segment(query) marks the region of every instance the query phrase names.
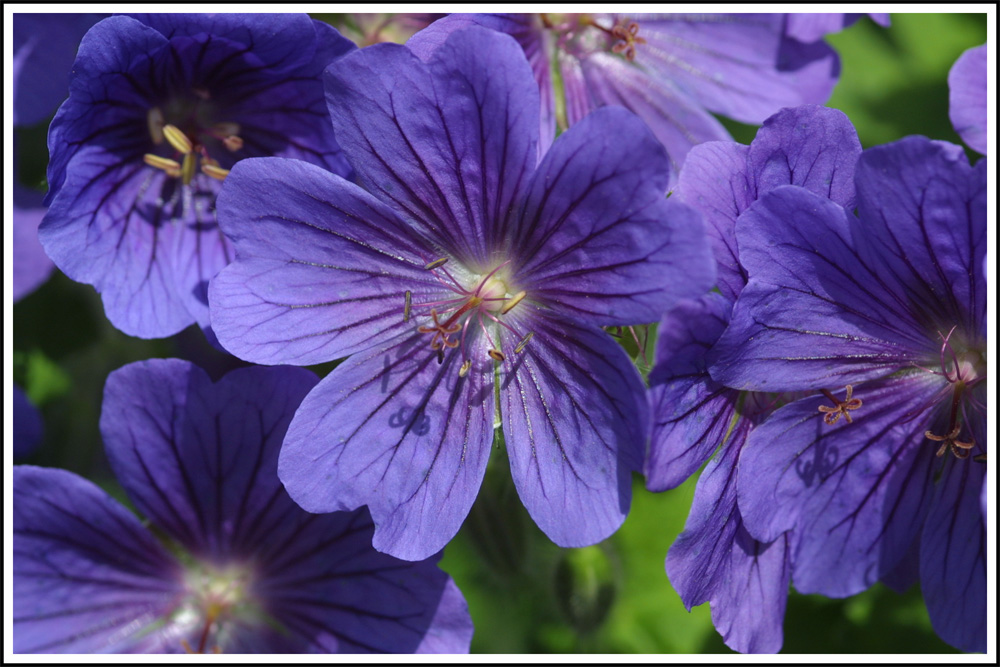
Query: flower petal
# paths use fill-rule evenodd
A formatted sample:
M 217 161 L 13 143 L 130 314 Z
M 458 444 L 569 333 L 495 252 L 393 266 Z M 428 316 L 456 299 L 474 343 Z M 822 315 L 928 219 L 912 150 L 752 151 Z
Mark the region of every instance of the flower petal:
M 740 262 L 749 270 L 750 281 L 736 302 L 729 327 L 715 346 L 712 378 L 730 387 L 767 391 L 811 389 L 842 385 L 880 376 L 937 352 L 935 344 L 906 303 L 880 279 L 869 248 L 857 239 L 863 227 L 837 204 L 797 186 L 780 186 L 764 195 L 740 217 L 737 232 Z
M 731 303 L 720 294 L 710 293 L 697 300 L 683 300 L 661 320 L 658 330 L 656 364 L 650 373 L 650 388 L 649 395 L 653 425 L 648 455 L 643 467 L 649 490 L 660 491 L 676 487 L 694 473 L 730 435 L 735 425 L 735 419 L 743 419 L 736 411 L 739 392 L 727 388 L 713 381 L 707 373 L 706 353 L 725 329 L 731 308 Z
M 763 424 L 755 428 L 741 454 L 738 487 L 739 506 L 748 532 L 758 540 L 770 541 L 794 528 L 793 577 L 798 591 L 842 597 L 862 591 L 892 569 L 906 556 L 924 521 L 929 505 L 934 448 L 924 435 L 930 424 L 925 410 L 938 396 L 943 381 L 931 374 L 919 371 L 902 376 L 855 386 L 853 396 L 864 402 L 852 412 L 853 424 L 844 417 L 829 425 L 818 408 L 831 402 L 819 394 L 806 397 L 778 409 Z
M 496 258 L 486 255 L 504 235 L 504 223 L 537 159 L 538 89 L 520 47 L 509 37 L 475 25 L 450 35 L 425 64 L 405 47 L 381 43 L 346 56 L 326 71 L 327 98 L 338 142 L 344 147 L 363 187 L 393 206 L 429 238 L 464 263 L 485 267 Z
M 981 154 L 987 154 L 987 44 L 967 49 L 956 61 L 948 74 L 949 96 L 949 115 L 955 129 L 965 143 Z
M 618 529 L 627 514 L 631 498 L 631 472 L 640 468 L 648 423 L 648 410 L 640 377 L 624 350 L 605 333 L 589 325 L 556 322 L 542 316 L 520 319 L 516 325 L 535 334 L 520 353 L 510 353 L 500 377 L 501 410 L 506 444 L 517 493 L 535 522 L 558 546 L 581 547 L 597 543 Z M 505 349 L 513 348 L 517 341 L 509 341 Z
M 791 571 L 785 534 L 770 543 L 762 543 L 753 539 L 745 529 L 737 505 L 737 462 L 749 431 L 749 423 L 744 421 L 704 471 L 698 481 L 692 506 L 683 532 L 670 548 L 666 561 L 667 575 L 688 609 L 709 600 L 714 625 L 729 647 L 744 653 L 772 653 L 780 650 L 783 640 L 782 627 Z
M 171 611 L 183 589 L 179 565 L 129 511 L 92 483 L 66 471 L 17 465 L 14 469 L 13 516 L 13 651 L 17 653 L 72 653 L 148 651 L 152 652 L 181 651 L 180 641 L 150 626 Z
M 439 364 L 424 335 L 404 336 L 353 356 L 336 368 L 308 395 L 291 423 L 279 460 L 279 476 L 293 499 L 310 513 L 352 509 L 367 503 L 377 527 L 372 545 L 379 550 L 405 560 L 422 560 L 440 550 L 458 531 L 476 496 L 483 477 L 493 437 L 493 366 L 476 365 L 462 378 L 458 371 L 464 360 L 457 351 L 446 354 Z M 472 360 L 487 359 L 485 345 L 477 341 L 467 342 Z
M 622 109 L 611 107 L 599 109 L 559 137 L 534 174 L 517 227 L 511 234 L 525 251 L 515 257 L 510 272 L 527 287 L 531 295 L 570 316 L 601 325 L 649 323 L 656 320 L 680 298 L 695 297 L 708 290 L 714 280 L 714 268 L 700 216 L 690 208 L 664 198 L 668 169 L 664 150 L 635 115 Z
M 434 250 L 408 228 L 390 208 L 352 183 L 302 161 L 270 158 L 243 160 L 234 167 L 218 200 L 220 226 L 236 247 L 238 258 L 211 281 L 212 325 L 224 347 L 238 356 L 259 363 L 293 363 L 305 365 L 334 360 L 385 341 L 414 326 L 405 317 L 406 290 L 419 300 L 434 301 L 445 289 L 424 266 L 435 258 Z
M 48 278 L 54 267 L 52 261 L 45 253 L 38 239 L 37 229 L 47 210 L 42 204 L 43 194 L 29 190 L 14 181 L 13 189 L 12 224 L 13 229 L 12 240 L 14 246 L 13 259 L 13 279 L 12 296 L 15 303 L 32 292 Z

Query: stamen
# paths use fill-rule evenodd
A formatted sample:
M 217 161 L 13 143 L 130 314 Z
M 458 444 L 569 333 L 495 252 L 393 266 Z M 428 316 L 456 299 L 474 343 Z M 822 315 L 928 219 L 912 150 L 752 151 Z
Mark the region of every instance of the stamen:
M 526 295 L 526 291 L 521 291 L 513 297 L 504 304 L 501 310 L 501 314 L 506 314 L 517 305 L 520 301 L 524 299 Z
M 234 135 L 229 135 L 223 139 L 223 143 L 230 152 L 234 152 L 242 149 L 244 143 L 241 137 Z
M 525 347 L 532 338 L 534 334 L 530 331 L 517 345 L 514 351 L 519 354 L 523 351 Z
M 147 122 L 149 132 L 154 144 L 158 145 L 162 143 L 164 139 L 164 135 L 163 130 L 165 122 L 162 111 L 157 107 L 150 109 L 147 115 Z
M 411 307 L 411 300 L 412 296 L 411 291 L 406 291 L 404 297 L 404 322 L 408 322 L 410 317 Z
M 212 126 L 212 132 L 217 136 L 223 137 L 240 134 L 241 127 L 238 123 L 230 121 L 225 121 L 223 122 L 219 122 Z
M 193 179 L 198 163 L 198 159 L 194 153 L 187 153 L 184 157 L 183 163 L 181 169 L 181 173 L 182 181 L 185 185 L 189 185 Z
M 425 270 L 432 270 L 444 265 L 448 260 L 447 256 L 433 261 L 425 265 Z
M 211 177 L 221 181 L 225 179 L 230 172 L 226 169 L 221 168 L 216 165 L 205 163 L 203 162 L 201 166 L 202 172 Z
M 171 124 L 167 124 L 163 126 L 163 135 L 173 148 L 179 152 L 186 155 L 191 153 L 193 147 L 192 143 L 185 133 L 175 126 Z
M 144 163 L 152 167 L 165 171 L 168 176 L 175 178 L 180 177 L 181 173 L 181 165 L 174 160 L 148 153 L 143 156 Z
M 496 349 L 488 349 L 488 355 L 493 359 L 499 362 L 505 361 L 505 355 L 500 351 Z
M 849 411 L 860 408 L 863 404 L 861 398 L 852 398 L 853 389 L 852 385 L 846 385 L 846 395 L 844 401 L 838 400 L 832 393 L 825 389 L 819 390 L 836 405 L 833 407 L 822 405 L 818 406 L 818 410 L 822 413 L 825 413 L 823 418 L 825 423 L 829 425 L 835 424 L 841 416 L 845 417 L 847 423 L 854 423 Z
M 983 454 L 977 455 L 973 457 L 973 461 L 977 462 L 986 463 L 987 461 L 987 455 L 988 454 L 984 453 Z
M 472 363 L 471 359 L 467 359 L 460 368 L 458 373 L 460 377 L 465 377 L 468 373 L 471 367 L 471 363 Z

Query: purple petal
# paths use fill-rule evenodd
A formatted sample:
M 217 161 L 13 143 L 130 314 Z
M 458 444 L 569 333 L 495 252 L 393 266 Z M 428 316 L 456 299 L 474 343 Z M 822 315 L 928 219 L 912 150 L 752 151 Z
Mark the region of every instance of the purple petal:
M 631 498 L 631 471 L 640 469 L 648 422 L 648 413 L 641 378 L 623 349 L 604 332 L 588 325 L 552 321 L 541 315 L 517 321 L 517 326 L 534 334 L 529 344 L 511 360 L 512 368 L 501 374 L 501 409 L 505 439 L 513 477 L 520 498 L 536 523 L 558 546 L 581 547 L 599 542 L 618 529 L 627 514 Z M 515 346 L 514 340 L 505 349 Z
M 987 154 L 987 44 L 967 49 L 956 61 L 948 74 L 949 94 L 949 115 L 955 129 L 965 143 L 981 154 Z
M 17 653 L 83 653 L 181 650 L 180 642 L 167 631 L 150 627 L 172 609 L 183 589 L 179 564 L 162 548 L 136 517 L 92 483 L 66 471 L 28 466 L 14 467 L 13 552 L 13 651 Z
M 29 400 L 22 389 L 15 384 L 12 388 L 13 442 L 13 455 L 15 459 L 30 455 L 42 440 L 43 430 L 43 425 L 40 412 Z
M 707 370 L 706 354 L 727 326 L 731 305 L 721 294 L 709 293 L 700 299 L 692 301 L 685 300 L 663 317 L 659 325 L 655 367 L 651 370 L 649 398 L 653 423 L 649 452 L 643 468 L 649 490 L 660 491 L 676 487 L 694 473 L 730 435 L 738 416 L 736 411 L 739 392 L 727 388 L 711 380 Z
M 13 182 L 13 203 L 12 218 L 14 251 L 13 256 L 13 299 L 15 303 L 32 292 L 48 278 L 55 266 L 45 253 L 38 239 L 38 228 L 47 210 L 42 204 L 43 194 L 24 188 L 19 183 Z
M 463 360 L 458 353 L 448 353 L 439 364 L 424 335 L 418 333 L 354 355 L 331 372 L 304 401 L 291 424 L 279 460 L 279 476 L 293 499 L 309 512 L 328 512 L 368 505 L 377 526 L 373 542 L 376 549 L 407 560 L 421 560 L 440 550 L 457 532 L 479 490 L 492 442 L 493 406 L 492 365 L 477 364 L 462 378 L 458 372 Z M 476 341 L 469 343 L 473 360 L 488 359 L 484 343 Z
M 865 151 L 857 165 L 858 211 L 863 227 L 864 243 L 873 247 L 878 259 L 874 266 L 897 293 L 905 296 L 922 319 L 945 335 L 951 326 L 961 323 L 967 333 L 985 331 L 986 287 L 983 272 L 986 250 L 987 207 L 986 202 L 987 175 L 985 161 L 970 168 L 963 149 L 954 145 L 915 136 Z
M 785 32 L 787 36 L 802 42 L 812 42 L 822 39 L 825 35 L 838 32 L 852 25 L 865 14 L 856 13 L 791 13 L 786 15 L 786 25 Z M 889 13 L 871 13 L 868 15 L 874 23 L 887 28 L 890 24 Z
M 916 371 L 900 377 L 854 386 L 853 397 L 861 400 L 863 405 L 851 412 L 853 424 L 841 417 L 832 425 L 825 422 L 820 406 L 830 406 L 830 400 L 820 395 L 809 396 L 782 407 L 752 432 L 740 458 L 738 493 L 739 505 L 747 530 L 758 540 L 769 541 L 794 528 L 794 584 L 800 592 L 842 597 L 862 591 L 892 569 L 906 556 L 924 521 L 930 501 L 933 448 L 924 435 L 929 425 L 927 408 L 938 397 L 943 381 L 930 373 Z
M 79 43 L 88 29 L 108 14 L 35 14 L 13 13 L 13 73 L 12 88 L 14 99 L 14 126 L 31 125 L 45 120 L 68 95 L 68 84 L 70 73 Z
M 668 169 L 664 150 L 635 115 L 618 108 L 598 109 L 559 138 L 534 174 L 517 228 L 511 232 L 525 252 L 514 259 L 521 265 L 512 269 L 537 298 L 570 315 L 603 325 L 653 322 L 679 298 L 699 296 L 714 282 L 714 269 L 699 215 L 688 207 L 664 199 Z
M 780 391 L 838 386 L 880 376 L 937 351 L 924 326 L 903 302 L 880 280 L 868 247 L 856 241 L 864 232 L 856 220 L 835 203 L 796 186 L 782 186 L 764 195 L 740 217 L 737 233 L 741 263 L 749 270 L 750 281 L 735 305 L 730 324 L 712 353 L 719 355 L 711 367 L 712 379 L 732 387 L 765 391 Z
M 251 518 L 266 522 L 270 498 L 281 489 L 275 476 L 261 472 L 267 450 L 277 450 L 295 408 L 316 382 L 315 376 L 302 368 L 238 368 L 214 385 L 205 372 L 189 362 L 173 359 L 138 362 L 111 373 L 106 384 L 100 427 L 111 467 L 137 509 L 196 555 L 223 560 L 241 552 L 243 544 L 264 540 L 242 522 Z
M 474 25 L 450 36 L 425 63 L 401 45 L 379 44 L 345 57 L 326 72 L 327 99 L 338 140 L 350 157 L 362 186 L 391 205 L 435 243 L 464 263 L 485 267 L 493 258 L 487 254 L 504 235 L 504 222 L 536 160 L 538 90 L 520 47 L 509 37 Z
M 220 225 L 236 247 L 238 258 L 211 282 L 212 324 L 223 346 L 237 356 L 259 363 L 293 363 L 306 365 L 328 361 L 379 344 L 412 327 L 405 317 L 406 292 L 411 290 L 414 303 L 438 301 L 445 289 L 424 266 L 435 258 L 433 249 L 404 224 L 390 208 L 360 188 L 317 167 L 300 161 L 273 158 L 241 161 L 232 171 L 218 200 Z
M 987 652 L 987 589 L 986 530 L 980 504 L 981 490 L 985 485 L 985 464 L 970 459 L 960 460 L 946 453 L 947 458 L 933 491 L 933 498 L 922 536 L 920 551 L 920 576 L 921 588 L 934 630 L 942 639 L 964 651 Z
M 745 530 L 737 505 L 737 462 L 749 430 L 748 422 L 743 421 L 715 459 L 709 463 L 699 479 L 691 509 L 684 530 L 667 553 L 666 566 L 671 583 L 679 593 L 687 609 L 708 601 L 711 605 L 713 623 L 727 645 L 743 653 L 773 653 L 780 650 L 783 640 L 782 628 L 790 575 L 789 557 L 785 535 L 780 535 L 774 542 L 765 544 L 755 541 Z

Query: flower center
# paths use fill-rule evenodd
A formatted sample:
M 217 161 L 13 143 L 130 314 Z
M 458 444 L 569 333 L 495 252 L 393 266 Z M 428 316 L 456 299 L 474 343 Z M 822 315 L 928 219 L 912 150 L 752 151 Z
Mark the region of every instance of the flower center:
M 245 565 L 229 565 L 221 568 L 211 565 L 200 563 L 189 568 L 185 579 L 187 595 L 178 613 L 178 622 L 201 628 L 197 647 L 192 647 L 185 638 L 181 640 L 186 653 L 205 653 L 212 637 L 210 652 L 218 653 L 225 634 L 224 629 L 225 622 L 237 616 L 260 615 L 255 611 L 257 606 L 249 592 L 253 576 L 251 569 Z
M 485 274 L 469 276 L 467 280 L 460 280 L 445 266 L 449 258 L 442 258 L 428 263 L 424 268 L 432 271 L 439 282 L 453 294 L 453 298 L 413 304 L 411 291 L 405 294 L 404 321 L 408 321 L 412 312 L 417 311 L 419 317 L 430 318 L 430 322 L 418 326 L 417 332 L 430 335 L 429 347 L 438 352 L 439 362 L 443 361 L 444 350 L 458 348 L 464 360 L 459 372 L 460 376 L 467 375 L 472 362 L 466 351 L 466 341 L 470 326 L 479 326 L 489 344 L 488 355 L 493 361 L 504 362 L 507 356 L 501 349 L 498 335 L 495 340 L 490 331 L 502 327 L 517 335 L 519 341 L 512 351 L 520 353 L 533 334 L 523 336 L 509 323 L 504 321 L 504 316 L 518 306 L 526 296 L 524 290 L 514 293 L 509 285 L 510 280 L 505 271 L 510 262 L 503 262 Z
M 210 156 L 210 147 L 227 162 L 233 162 L 233 155 L 243 148 L 243 139 L 239 136 L 240 128 L 238 122 L 211 122 L 215 112 L 209 102 L 211 95 L 206 91 L 197 88 L 193 102 L 172 101 L 165 106 L 166 112 L 159 107 L 152 107 L 147 114 L 147 124 L 149 133 L 154 145 L 165 150 L 144 154 L 144 160 L 147 165 L 165 172 L 169 177 L 181 179 L 185 185 L 189 184 L 197 171 L 219 180 L 224 180 L 230 171 L 220 166 L 220 161 Z

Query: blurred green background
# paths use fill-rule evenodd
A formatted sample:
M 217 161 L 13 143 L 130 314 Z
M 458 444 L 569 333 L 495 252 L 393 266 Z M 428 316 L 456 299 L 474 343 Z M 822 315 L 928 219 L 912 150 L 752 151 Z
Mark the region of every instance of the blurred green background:
M 447 547 L 442 565 L 455 579 L 467 599 L 476 628 L 472 651 L 508 653 L 533 652 L 659 653 L 730 652 L 713 629 L 707 604 L 687 612 L 666 578 L 663 563 L 668 548 L 683 527 L 694 489 L 694 480 L 663 494 L 648 493 L 637 476 L 632 511 L 624 526 L 605 543 L 583 549 L 558 549 L 535 527 L 516 497 L 502 444 L 495 447 L 481 494 L 457 538 Z M 176 356 L 194 360 L 216 377 L 242 363 L 210 347 L 194 327 L 171 339 L 148 341 L 128 337 L 109 325 L 93 288 L 71 282 L 57 271 L 47 283 L 14 306 L 14 379 L 43 412 L 45 439 L 34 455 L 20 463 L 62 467 L 92 478 L 117 497 L 124 498 L 105 463 L 98 427 L 103 384 L 108 372 L 139 359 Z M 987 40 L 984 14 L 893 14 L 891 28 L 881 29 L 866 18 L 827 40 L 840 52 L 843 73 L 828 106 L 840 108 L 852 119 L 865 148 L 915 133 L 960 144 L 948 118 L 947 72 L 960 53 Z M 785 620 L 784 653 L 916 653 L 957 652 L 934 636 L 917 587 L 900 596 L 881 585 L 844 601 L 791 593 Z M 44 184 L 46 124 L 17 130 L 21 155 L 20 177 L 25 183 Z M 757 128 L 724 121 L 738 141 L 749 143 Z M 333 364 L 315 368 L 322 376 Z

